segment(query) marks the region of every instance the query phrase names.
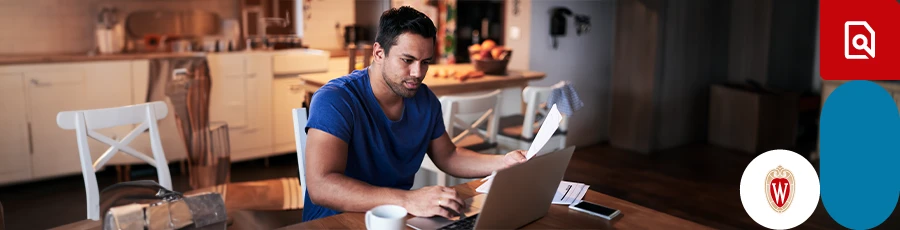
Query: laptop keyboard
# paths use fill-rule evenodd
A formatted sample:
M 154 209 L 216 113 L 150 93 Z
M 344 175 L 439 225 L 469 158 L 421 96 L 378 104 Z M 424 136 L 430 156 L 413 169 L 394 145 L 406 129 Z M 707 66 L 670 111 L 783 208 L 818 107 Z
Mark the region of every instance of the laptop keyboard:
M 470 216 L 465 219 L 459 220 L 449 225 L 443 227 L 438 229 L 444 230 L 457 229 L 474 229 L 475 221 L 477 220 L 478 214 L 477 214 Z

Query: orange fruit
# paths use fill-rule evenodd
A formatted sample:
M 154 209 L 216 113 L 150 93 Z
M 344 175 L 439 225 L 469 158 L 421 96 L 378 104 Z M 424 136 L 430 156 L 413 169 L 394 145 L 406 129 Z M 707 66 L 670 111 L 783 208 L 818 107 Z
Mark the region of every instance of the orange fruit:
M 491 50 L 491 54 L 494 59 L 500 59 L 500 55 L 505 51 L 505 48 L 501 46 L 498 46 Z
M 492 50 L 497 45 L 496 42 L 493 41 L 489 39 L 488 39 L 484 41 L 483 41 L 481 45 L 482 50 Z
M 469 50 L 471 52 L 480 52 L 482 50 L 482 46 L 479 44 L 475 44 L 471 46 L 470 45 Z

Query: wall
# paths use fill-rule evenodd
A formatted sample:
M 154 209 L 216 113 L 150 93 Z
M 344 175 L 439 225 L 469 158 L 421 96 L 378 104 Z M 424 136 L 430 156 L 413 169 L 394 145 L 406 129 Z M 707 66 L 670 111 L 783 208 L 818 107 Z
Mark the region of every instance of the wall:
M 616 6 L 616 1 L 609 0 L 587 1 L 569 0 L 571 1 L 531 1 L 531 21 L 529 31 L 530 40 L 529 51 L 529 69 L 547 73 L 546 79 L 533 82 L 529 85 L 542 86 L 549 86 L 563 80 L 571 82 L 584 103 L 584 107 L 571 117 L 569 125 L 568 145 L 583 146 L 600 143 L 608 139 L 609 131 L 610 83 L 612 71 L 612 59 Z M 553 49 L 549 33 L 550 9 L 557 6 L 567 7 L 575 13 L 590 16 L 591 28 L 589 32 L 580 36 L 576 36 L 573 17 L 567 17 L 567 36 L 558 38 L 558 49 Z
M 802 92 L 811 90 L 813 72 L 811 68 L 814 64 L 815 45 L 818 9 L 818 0 L 793 0 L 791 1 L 777 1 L 773 3 L 771 43 L 769 55 L 768 84 L 775 87 Z
M 820 67 L 820 31 L 818 18 L 817 16 L 816 25 L 815 35 L 814 60 L 812 70 L 812 79 L 811 92 L 821 93 L 822 87 L 823 82 L 821 78 Z
M 725 81 L 727 74 L 727 60 L 722 57 L 728 56 L 728 24 L 726 19 L 729 13 L 727 1 L 715 0 L 695 0 L 693 1 L 668 1 L 666 5 L 661 72 L 657 87 L 656 99 L 655 122 L 657 135 L 652 146 L 656 149 L 665 149 L 706 139 L 708 117 L 709 87 L 712 83 Z
M 120 21 L 124 21 L 124 15 L 133 11 L 145 9 L 153 9 L 174 10 L 195 9 L 215 12 L 223 18 L 237 18 L 239 6 L 237 0 L 61 0 L 5 0 L 0 2 L 0 22 L 0 32 L 0 55 L 9 54 L 68 53 L 84 53 L 95 47 L 94 34 L 94 22 L 101 6 L 109 5 L 118 7 L 121 14 Z
M 613 104 L 611 110 L 612 124 L 610 141 L 613 146 L 643 153 L 649 153 L 654 151 L 705 140 L 708 114 L 709 86 L 713 83 L 725 81 L 728 69 L 727 55 L 729 50 L 728 42 L 729 28 L 728 19 L 731 6 L 726 2 L 714 0 L 680 1 L 648 0 L 622 0 L 618 9 L 616 43 L 613 80 Z
M 390 0 L 355 0 L 356 8 L 355 19 L 356 17 L 356 24 L 365 28 L 369 31 L 369 36 L 364 38 L 364 40 L 374 41 L 377 31 L 380 17 L 382 13 L 390 8 Z
M 528 69 L 530 64 L 531 24 L 532 20 L 531 1 L 527 0 L 522 0 L 518 1 L 507 1 L 505 8 L 505 30 L 506 35 L 504 41 L 505 47 L 512 49 L 514 53 L 510 60 L 508 68 L 517 69 Z M 513 30 L 518 30 L 518 34 L 513 34 Z M 518 2 L 517 6 L 514 2 Z
M 661 44 L 662 9 L 665 7 L 662 1 L 652 0 L 623 0 L 618 3 L 616 14 L 615 41 L 615 51 L 613 65 L 610 118 L 614 122 L 610 122 L 610 143 L 614 146 L 640 152 L 649 152 L 651 148 L 651 141 L 654 134 L 653 129 L 654 95 L 656 84 L 660 72 L 657 62 L 662 58 L 659 52 Z
M 769 86 L 798 91 L 804 91 L 815 90 L 815 72 L 810 67 L 815 65 L 816 28 L 817 24 L 818 1 L 812 0 L 780 1 L 766 0 L 756 1 L 731 1 L 730 52 L 728 56 L 730 60 L 728 80 L 732 82 L 744 82 L 750 79 Z
M 760 0 L 756 1 L 732 1 L 730 21 L 730 53 L 729 51 L 728 81 L 735 82 L 744 82 L 747 80 L 753 80 L 761 83 L 765 83 L 768 66 L 770 35 L 772 8 L 772 0 Z
M 306 13 L 309 17 L 305 18 L 303 43 L 311 48 L 329 50 L 341 50 L 345 47 L 343 34 L 344 26 L 351 25 L 356 23 L 356 2 L 353 0 L 316 0 L 312 1 L 302 1 L 306 4 L 310 4 Z

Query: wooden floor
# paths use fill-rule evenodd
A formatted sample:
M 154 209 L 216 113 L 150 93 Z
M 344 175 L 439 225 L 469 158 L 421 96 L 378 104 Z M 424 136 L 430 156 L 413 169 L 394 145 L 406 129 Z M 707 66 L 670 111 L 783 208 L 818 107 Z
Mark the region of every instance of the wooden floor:
M 739 182 L 744 169 L 753 157 L 742 153 L 702 144 L 681 147 L 648 155 L 644 155 L 617 149 L 604 145 L 580 148 L 575 153 L 565 176 L 565 180 L 581 182 L 591 185 L 590 189 L 718 229 L 762 229 L 744 211 L 739 196 Z M 85 199 L 82 179 L 79 175 L 46 181 L 5 187 L 0 187 L 0 198 L 5 210 L 7 229 L 44 229 L 80 220 L 85 218 Z M 271 158 L 269 167 L 264 167 L 262 161 L 252 161 L 233 165 L 232 181 L 247 181 L 296 176 L 296 159 L 293 154 Z M 844 229 L 829 217 L 820 202 L 819 207 L 810 219 L 797 229 Z M 270 212 L 253 214 L 279 222 L 278 226 L 300 221 L 300 215 L 297 211 L 285 213 Z M 900 208 L 879 229 L 900 229 Z M 175 190 L 188 190 L 187 177 L 175 171 L 173 175 Z M 103 187 L 115 182 L 115 175 L 109 172 L 100 172 L 97 180 Z

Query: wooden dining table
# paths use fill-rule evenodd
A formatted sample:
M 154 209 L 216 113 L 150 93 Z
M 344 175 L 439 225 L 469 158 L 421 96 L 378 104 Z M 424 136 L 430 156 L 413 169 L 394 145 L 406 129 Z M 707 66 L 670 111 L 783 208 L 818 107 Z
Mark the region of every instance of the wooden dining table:
M 711 229 L 711 228 L 697 223 L 654 210 L 591 190 L 588 190 L 583 199 L 587 201 L 620 210 L 621 214 L 610 221 L 602 218 L 569 209 L 567 205 L 551 205 L 546 215 L 541 218 L 522 227 L 524 229 Z M 344 213 L 332 216 L 279 228 L 287 230 L 312 229 L 366 229 L 364 213 Z M 454 187 L 461 196 L 466 199 L 477 195 L 476 188 L 482 184 L 481 180 L 477 180 L 455 186 Z M 406 219 L 413 218 L 409 214 Z

